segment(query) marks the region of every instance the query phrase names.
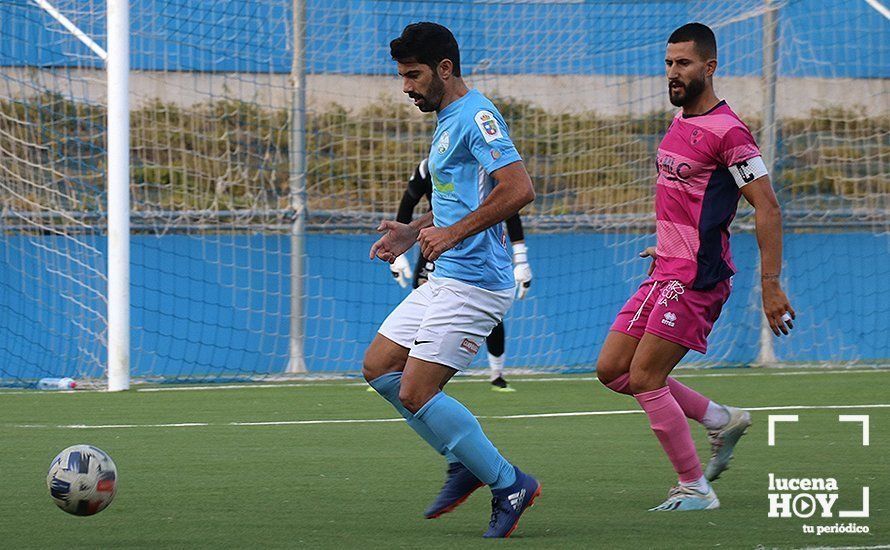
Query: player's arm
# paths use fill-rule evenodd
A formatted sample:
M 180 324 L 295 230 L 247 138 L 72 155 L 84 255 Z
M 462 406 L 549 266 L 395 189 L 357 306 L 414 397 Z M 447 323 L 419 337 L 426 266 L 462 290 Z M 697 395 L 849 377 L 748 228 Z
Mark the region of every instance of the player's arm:
M 385 234 L 375 242 L 370 249 L 369 258 L 372 259 L 376 257 L 391 264 L 401 255 L 411 248 L 418 238 L 420 231 L 433 225 L 433 215 L 431 211 L 407 224 L 391 220 L 383 220 L 376 230 Z
M 763 309 L 772 330 L 776 335 L 785 334 L 793 327 L 794 311 L 781 287 L 780 278 L 782 263 L 782 224 L 781 211 L 766 170 L 760 157 L 730 167 L 730 171 L 741 186 L 741 192 L 755 210 L 755 231 L 761 258 L 761 280 Z M 743 169 L 739 171 L 739 165 L 744 165 Z
M 431 185 L 426 158 L 422 162 L 417 165 L 400 202 L 397 213 L 396 221 L 404 224 L 408 224 L 412 221 L 414 209 Z
M 397 259 L 401 257 L 401 263 L 407 264 L 407 260 L 401 256 L 410 249 L 416 241 L 421 230 L 433 225 L 433 215 L 431 211 L 412 221 L 413 209 L 422 196 L 427 193 L 426 189 L 432 187 L 426 159 L 418 165 L 400 204 L 398 221 L 384 220 L 377 228 L 377 232 L 384 232 L 383 236 L 372 245 L 369 256 L 372 259 L 376 257 L 391 264 L 395 263 Z M 407 217 L 402 211 L 407 209 Z M 394 273 L 397 279 L 399 275 Z M 411 275 L 406 276 L 410 279 Z
M 477 209 L 449 227 L 431 228 L 420 232 L 418 239 L 421 245 L 421 250 L 425 257 L 432 261 L 464 239 L 474 235 L 516 214 L 526 205 L 534 201 L 535 193 L 531 180 L 522 161 L 516 161 L 494 171 L 490 174 L 497 182 L 492 191 Z
M 523 299 L 528 292 L 532 281 L 532 272 L 527 257 L 528 252 L 527 247 L 524 241 L 524 233 L 520 215 L 517 213 L 506 220 L 507 233 L 511 243 L 513 251 L 514 277 L 516 284 L 516 299 Z
M 408 224 L 412 221 L 414 208 L 431 187 L 431 183 L 426 158 L 415 167 L 415 168 L 400 202 L 397 213 L 396 221 L 403 224 Z M 397 256 L 389 266 L 390 271 L 394 279 L 402 288 L 406 288 L 410 285 L 413 275 L 410 264 L 405 255 L 401 254 Z
M 506 225 L 508 237 L 513 245 L 519 244 L 524 242 L 524 232 L 520 215 L 517 213 L 510 217 L 505 221 Z
M 412 196 L 409 190 L 406 190 L 403 195 L 398 208 L 396 219 L 400 223 L 407 224 L 411 222 L 413 217 L 413 211 L 416 205 L 419 201 Z

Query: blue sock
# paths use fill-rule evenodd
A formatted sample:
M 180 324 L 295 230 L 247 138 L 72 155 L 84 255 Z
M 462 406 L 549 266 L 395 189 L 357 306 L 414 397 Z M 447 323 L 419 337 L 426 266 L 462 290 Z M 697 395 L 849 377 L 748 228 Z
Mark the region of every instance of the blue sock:
M 440 454 L 444 456 L 449 463 L 459 462 L 452 452 L 447 451 L 446 447 L 441 438 L 437 437 L 427 426 L 406 409 L 398 398 L 402 372 L 390 372 L 375 379 L 369 383 L 379 394 L 392 404 L 397 411 L 405 418 L 409 426 Z
M 484 434 L 478 421 L 466 407 L 443 392 L 439 392 L 422 407 L 414 416 L 424 424 L 445 443 L 445 447 L 455 455 L 461 463 L 482 481 L 490 486 L 492 490 L 508 488 L 516 482 L 515 469 L 498 451 Z

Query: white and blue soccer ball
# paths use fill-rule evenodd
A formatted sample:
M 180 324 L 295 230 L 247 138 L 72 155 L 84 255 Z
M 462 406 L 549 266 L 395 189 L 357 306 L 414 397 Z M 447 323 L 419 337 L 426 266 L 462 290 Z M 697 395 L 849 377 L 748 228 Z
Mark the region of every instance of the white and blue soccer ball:
M 109 455 L 96 447 L 89 445 L 74 445 L 63 450 L 52 460 L 47 477 L 47 486 L 53 500 L 59 508 L 71 514 L 85 516 L 96 514 L 106 508 L 112 501 L 116 492 L 117 478 L 116 466 Z

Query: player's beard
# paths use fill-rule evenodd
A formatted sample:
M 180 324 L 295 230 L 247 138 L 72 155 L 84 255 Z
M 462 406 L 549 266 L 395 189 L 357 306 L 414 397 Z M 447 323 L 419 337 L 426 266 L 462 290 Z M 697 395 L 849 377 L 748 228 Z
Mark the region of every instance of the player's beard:
M 444 82 L 434 73 L 429 88 L 425 94 L 408 93 L 409 97 L 415 100 L 419 98 L 421 100 L 415 104 L 421 112 L 429 112 L 438 111 L 442 100 L 444 96 Z
M 682 86 L 676 90 L 672 89 L 669 82 L 669 101 L 675 106 L 682 107 L 694 101 L 704 92 L 706 84 L 704 77 L 697 79 L 693 79 L 687 84 L 677 81 Z

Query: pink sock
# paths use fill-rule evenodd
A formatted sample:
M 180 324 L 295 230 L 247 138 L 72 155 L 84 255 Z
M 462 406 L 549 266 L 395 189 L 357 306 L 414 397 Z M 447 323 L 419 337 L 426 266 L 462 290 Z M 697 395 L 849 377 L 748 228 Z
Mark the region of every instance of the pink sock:
M 628 395 L 632 395 L 629 389 L 629 383 L 630 373 L 625 373 L 608 383 L 604 384 L 605 386 L 615 392 L 624 394 Z
M 671 393 L 682 409 L 686 417 L 701 423 L 707 410 L 710 400 L 706 397 L 685 385 L 674 379 L 669 377 L 667 383 Z M 604 385 L 615 392 L 628 395 L 632 395 L 629 389 L 629 373 L 625 373 L 607 384 Z
M 688 483 L 697 481 L 703 476 L 701 467 L 687 421 L 681 408 L 673 396 L 669 387 L 665 386 L 659 389 L 634 395 L 637 400 L 648 416 L 652 428 L 673 465 L 681 482 Z
M 670 392 L 682 409 L 686 417 L 700 423 L 706 414 L 710 400 L 706 397 L 691 388 L 668 376 L 667 382 Z

